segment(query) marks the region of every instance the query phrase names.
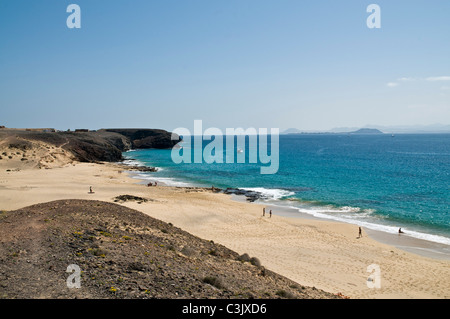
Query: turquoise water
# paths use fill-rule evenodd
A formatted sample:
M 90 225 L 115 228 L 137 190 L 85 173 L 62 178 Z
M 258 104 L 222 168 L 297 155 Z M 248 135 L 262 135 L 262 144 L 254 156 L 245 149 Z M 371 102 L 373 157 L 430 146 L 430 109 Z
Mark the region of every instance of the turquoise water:
M 260 191 L 268 197 L 263 201 L 271 204 L 290 207 L 299 211 L 319 217 L 348 222 L 373 229 L 394 233 L 401 227 L 408 235 L 450 245 L 450 216 L 449 212 L 450 192 L 450 134 L 398 134 L 394 137 L 388 134 L 372 135 L 326 134 L 302 134 L 298 135 L 281 135 L 279 143 L 279 171 L 273 175 L 260 175 L 261 163 L 221 164 L 184 164 L 175 164 L 171 159 L 171 150 L 137 150 L 126 152 L 124 156 L 142 165 L 155 166 L 161 169 L 155 173 L 139 173 L 136 177 L 163 182 L 169 185 L 180 186 L 188 185 L 242 188 Z

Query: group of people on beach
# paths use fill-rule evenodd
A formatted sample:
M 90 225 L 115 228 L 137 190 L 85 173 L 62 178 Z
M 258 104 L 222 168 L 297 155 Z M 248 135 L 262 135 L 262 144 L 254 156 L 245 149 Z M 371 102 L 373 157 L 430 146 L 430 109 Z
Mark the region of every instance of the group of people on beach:
M 153 183 L 151 182 L 150 181 L 147 185 L 147 187 L 153 186 Z M 154 185 L 155 186 L 157 186 L 157 182 L 155 180 Z
M 263 213 L 262 215 L 264 218 L 266 210 L 264 206 L 263 209 Z M 271 218 L 272 214 L 272 210 L 270 210 L 269 213 L 269 218 Z

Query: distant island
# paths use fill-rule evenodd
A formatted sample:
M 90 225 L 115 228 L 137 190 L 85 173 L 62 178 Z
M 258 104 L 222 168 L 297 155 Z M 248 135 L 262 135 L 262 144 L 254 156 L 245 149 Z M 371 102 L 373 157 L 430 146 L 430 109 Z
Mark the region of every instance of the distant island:
M 302 130 L 295 128 L 289 128 L 281 132 L 281 134 L 342 134 L 346 133 L 355 134 L 373 134 L 368 132 L 357 132 L 363 129 L 378 130 L 382 133 L 397 134 L 429 134 L 431 133 L 446 134 L 450 133 L 450 124 L 443 124 L 435 123 L 437 124 L 423 125 L 397 125 L 385 126 L 373 124 L 369 124 L 362 127 L 336 127 L 329 130 Z M 372 132 L 378 134 L 378 132 Z
M 384 134 L 383 132 L 377 129 L 373 128 L 363 128 L 357 129 L 353 131 L 338 132 L 328 131 L 302 131 L 298 129 L 294 128 L 290 128 L 282 132 L 282 134 Z
M 361 128 L 361 129 L 351 132 L 348 133 L 352 134 L 384 134 L 384 133 L 377 129 L 369 128 Z

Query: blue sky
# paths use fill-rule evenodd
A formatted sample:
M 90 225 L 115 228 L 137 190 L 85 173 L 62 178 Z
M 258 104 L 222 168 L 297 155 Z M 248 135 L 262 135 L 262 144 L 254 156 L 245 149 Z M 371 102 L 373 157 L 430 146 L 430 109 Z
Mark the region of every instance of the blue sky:
M 450 124 L 450 1 L 385 1 L 215 0 L 114 1 L 50 0 L 46 1 L 0 0 L 0 124 L 9 127 L 54 127 L 58 129 L 121 127 L 147 127 L 171 130 L 180 127 L 192 128 L 194 119 L 202 119 L 204 127 L 276 127 L 282 130 L 292 127 L 307 130 L 323 130 L 345 126 L 383 125 Z M 66 7 L 73 2 L 81 7 L 81 29 L 68 29 Z M 366 7 L 373 2 L 381 7 L 381 29 L 368 29 Z

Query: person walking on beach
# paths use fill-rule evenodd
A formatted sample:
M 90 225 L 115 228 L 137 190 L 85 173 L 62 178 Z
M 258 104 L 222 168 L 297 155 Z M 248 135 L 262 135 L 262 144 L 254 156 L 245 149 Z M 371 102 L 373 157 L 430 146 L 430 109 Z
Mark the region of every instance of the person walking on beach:
M 90 192 L 91 194 L 94 193 L 92 189 L 92 186 L 90 186 L 89 194 Z
M 265 207 L 263 207 L 263 213 L 262 215 L 264 218 L 265 214 Z
M 269 218 L 271 218 L 272 214 L 272 210 L 270 210 L 269 214 Z
M 360 226 L 359 229 L 359 234 L 358 238 L 361 238 L 362 236 L 362 230 Z

